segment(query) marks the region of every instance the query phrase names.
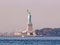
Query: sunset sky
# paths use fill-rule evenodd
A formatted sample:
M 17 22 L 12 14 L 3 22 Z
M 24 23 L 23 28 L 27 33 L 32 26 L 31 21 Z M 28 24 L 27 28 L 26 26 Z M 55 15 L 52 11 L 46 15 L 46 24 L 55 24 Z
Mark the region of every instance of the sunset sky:
M 46 27 L 53 28 L 59 28 L 60 26 L 60 0 L 0 0 L 0 32 L 8 32 L 21 31 L 26 29 L 27 23 L 27 9 L 29 9 L 31 13 L 32 17 L 33 28 L 35 29 L 48 28 Z

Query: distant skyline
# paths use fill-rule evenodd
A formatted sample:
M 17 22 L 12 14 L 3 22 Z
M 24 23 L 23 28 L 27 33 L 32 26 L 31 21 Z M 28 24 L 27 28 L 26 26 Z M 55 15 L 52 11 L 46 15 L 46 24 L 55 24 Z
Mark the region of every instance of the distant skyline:
M 27 23 L 27 17 L 28 13 L 27 15 L 27 9 L 29 9 L 32 15 L 32 21 L 34 30 L 35 29 L 46 28 L 50 27 L 48 28 L 59 28 L 60 26 L 60 0 L 0 0 L 0 32 L 15 32 L 13 31 L 17 32 L 15 31 L 21 31 L 26 29 Z

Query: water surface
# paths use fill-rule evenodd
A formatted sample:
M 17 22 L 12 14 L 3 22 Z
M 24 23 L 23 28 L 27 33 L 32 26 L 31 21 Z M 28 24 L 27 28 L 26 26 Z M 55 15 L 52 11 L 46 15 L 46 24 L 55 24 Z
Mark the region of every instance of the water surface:
M 0 45 L 60 45 L 60 37 L 34 37 L 36 38 L 32 37 L 0 37 Z

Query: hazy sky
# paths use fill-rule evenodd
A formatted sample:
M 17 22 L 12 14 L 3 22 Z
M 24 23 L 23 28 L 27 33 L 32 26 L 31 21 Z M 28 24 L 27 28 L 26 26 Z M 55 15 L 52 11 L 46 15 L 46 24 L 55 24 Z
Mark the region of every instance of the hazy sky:
M 50 27 L 54 28 L 52 27 L 60 27 L 60 0 L 0 0 L 0 32 L 7 32 L 18 31 L 25 30 L 27 25 L 27 11 L 25 10 L 29 9 L 32 15 L 32 19 L 33 27 L 34 29 L 38 29 L 43 28 Z

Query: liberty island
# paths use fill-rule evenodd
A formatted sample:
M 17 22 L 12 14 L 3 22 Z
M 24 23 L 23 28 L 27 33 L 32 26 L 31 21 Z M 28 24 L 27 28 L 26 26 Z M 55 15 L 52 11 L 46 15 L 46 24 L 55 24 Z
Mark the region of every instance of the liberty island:
M 21 37 L 30 36 L 28 37 L 32 36 L 34 37 L 35 36 L 42 37 L 40 36 L 45 37 L 57 37 L 55 36 L 60 37 L 60 28 L 48 28 L 36 29 L 34 30 L 32 22 L 32 17 L 31 13 L 27 8 L 27 15 L 28 13 L 27 18 L 27 23 L 26 27 L 23 31 L 15 32 L 7 33 L 9 32 L 1 33 L 0 32 L 0 36 L 8 36 L 6 37 L 10 36 L 14 36 L 19 37 L 19 36 Z M 18 31 L 18 30 L 17 29 L 17 31 Z

